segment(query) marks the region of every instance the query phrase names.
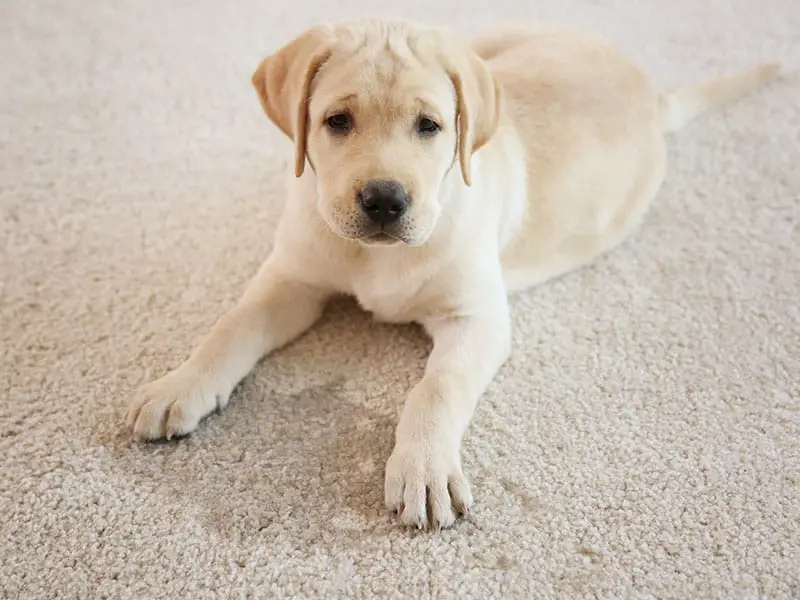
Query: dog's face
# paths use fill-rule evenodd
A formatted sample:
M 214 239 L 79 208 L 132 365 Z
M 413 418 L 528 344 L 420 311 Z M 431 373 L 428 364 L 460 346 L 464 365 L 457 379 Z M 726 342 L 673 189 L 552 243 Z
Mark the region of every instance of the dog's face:
M 466 45 L 444 31 L 426 30 L 404 22 L 361 21 L 329 28 L 313 28 L 262 62 L 252 79 L 268 117 L 296 143 L 295 174 L 300 177 L 308 161 L 317 179 L 318 211 L 331 230 L 342 237 L 370 245 L 399 243 L 421 245 L 430 237 L 443 211 L 459 209 L 441 206 L 439 190 L 446 176 L 457 163 L 466 184 L 470 183 L 470 156 L 491 137 L 498 123 L 499 92 L 488 69 Z
M 399 240 L 413 245 L 425 242 L 442 211 L 438 201 L 439 186 L 456 159 L 455 99 L 449 79 L 443 70 L 422 62 L 405 43 L 394 51 L 384 45 L 333 55 L 317 74 L 310 99 L 306 153 L 318 181 L 319 211 L 332 230 L 341 236 L 377 243 Z

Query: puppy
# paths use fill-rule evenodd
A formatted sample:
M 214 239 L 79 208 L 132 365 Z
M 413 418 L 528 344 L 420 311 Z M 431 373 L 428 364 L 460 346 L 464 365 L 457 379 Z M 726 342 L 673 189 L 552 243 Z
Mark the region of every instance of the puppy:
M 183 365 L 138 391 L 129 408 L 128 423 L 137 439 L 150 440 L 189 434 L 210 411 L 225 406 L 234 387 L 263 356 L 291 341 L 316 321 L 333 294 L 350 294 L 379 320 L 421 323 L 434 341 L 423 377 L 409 392 L 396 429 L 395 446 L 385 470 L 385 503 L 406 526 L 446 528 L 471 507 L 472 495 L 461 466 L 460 445 L 478 400 L 508 356 L 511 340 L 508 294 L 572 271 L 615 246 L 636 228 L 662 183 L 665 170 L 665 134 L 707 109 L 720 105 L 775 77 L 779 65 L 770 64 L 668 95 L 659 94 L 640 70 L 604 41 L 575 31 L 499 31 L 468 43 L 450 32 L 403 21 L 366 20 L 310 29 L 262 61 L 251 79 L 267 117 L 294 143 L 287 202 L 276 232 L 274 248 L 236 306 L 221 318 Z

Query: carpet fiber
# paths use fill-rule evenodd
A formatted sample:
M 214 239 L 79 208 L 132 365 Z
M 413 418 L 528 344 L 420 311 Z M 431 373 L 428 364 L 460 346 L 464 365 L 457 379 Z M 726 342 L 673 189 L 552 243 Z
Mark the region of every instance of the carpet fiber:
M 663 0 L 634 3 L 617 0 L 453 0 L 388 3 L 377 11 L 365 0 L 334 2 L 95 0 L 7 0 L 0 9 L 0 391 L 0 598 L 67 598 L 473 597 L 536 598 L 800 598 L 800 169 L 800 4 L 795 0 Z M 175 367 L 237 296 L 269 251 L 282 197 L 286 143 L 266 119 L 248 80 L 260 58 L 314 22 L 368 15 L 401 15 L 471 31 L 495 21 L 571 24 L 598 30 L 634 56 L 660 86 L 671 87 L 771 59 L 782 59 L 789 73 L 746 99 L 692 124 L 671 139 L 669 178 L 641 229 L 629 242 L 588 268 L 513 298 L 514 353 L 480 403 L 462 453 L 477 501 L 472 516 L 439 535 L 404 531 L 383 511 L 383 472 L 404 393 L 420 376 L 429 344 L 418 328 L 375 325 L 350 302 L 337 302 L 314 330 L 259 365 L 237 390 L 226 412 L 210 417 L 192 437 L 176 443 L 137 445 L 122 428 L 127 396 L 136 386 Z

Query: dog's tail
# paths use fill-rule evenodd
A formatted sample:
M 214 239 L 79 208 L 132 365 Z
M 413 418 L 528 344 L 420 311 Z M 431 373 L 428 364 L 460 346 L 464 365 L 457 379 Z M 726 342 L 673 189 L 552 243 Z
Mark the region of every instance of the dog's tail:
M 674 92 L 662 95 L 660 100 L 662 121 L 665 131 L 673 131 L 678 130 L 694 118 L 711 109 L 729 103 L 753 89 L 767 83 L 777 76 L 781 67 L 780 63 L 771 62 L 762 64 L 756 67 L 730 75 L 717 78 L 705 83 L 679 89 Z

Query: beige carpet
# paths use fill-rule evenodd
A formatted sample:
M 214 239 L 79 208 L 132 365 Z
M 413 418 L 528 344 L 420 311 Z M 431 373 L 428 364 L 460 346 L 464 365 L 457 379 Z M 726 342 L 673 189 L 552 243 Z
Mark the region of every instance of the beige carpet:
M 800 598 L 800 107 L 800 4 L 795 0 L 653 0 L 649 2 L 554 0 L 407 0 L 374 8 L 368 0 L 314 1 L 6 0 L 0 8 L 0 340 L 3 366 L 0 370 L 0 597 L 5 598 L 484 598 Z M 313 21 L 368 14 L 411 16 L 469 31 L 495 20 L 578 24 L 600 31 L 637 56 L 656 81 L 667 86 L 739 68 L 763 59 L 783 59 L 790 71 L 782 80 L 722 112 L 692 124 L 673 140 L 669 180 L 638 236 L 594 266 L 514 299 L 515 352 L 480 405 L 464 445 L 464 463 L 477 499 L 472 517 L 440 535 L 404 532 L 383 510 L 382 477 L 404 391 L 420 376 L 428 344 L 417 329 L 376 325 L 349 303 L 336 304 L 318 328 L 256 368 L 223 414 L 211 417 L 193 437 L 174 444 L 134 445 L 122 428 L 125 399 L 134 386 L 175 366 L 237 296 L 269 249 L 282 195 L 284 143 L 262 114 L 248 78 L 262 56 Z

